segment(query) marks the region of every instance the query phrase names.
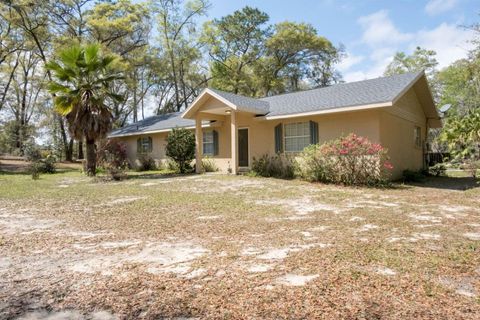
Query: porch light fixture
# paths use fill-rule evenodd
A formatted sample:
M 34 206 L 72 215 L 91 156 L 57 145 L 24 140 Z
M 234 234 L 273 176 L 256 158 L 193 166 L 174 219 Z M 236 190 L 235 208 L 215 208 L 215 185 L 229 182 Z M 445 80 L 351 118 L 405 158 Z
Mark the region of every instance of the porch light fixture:
M 230 111 L 229 109 L 224 112 L 227 114 L 231 114 L 231 109 Z

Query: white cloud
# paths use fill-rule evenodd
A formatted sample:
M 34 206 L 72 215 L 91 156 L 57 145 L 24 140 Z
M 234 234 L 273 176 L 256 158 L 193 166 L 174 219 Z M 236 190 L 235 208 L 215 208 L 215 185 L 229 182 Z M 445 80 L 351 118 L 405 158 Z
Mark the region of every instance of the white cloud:
M 346 71 L 352 67 L 352 66 L 356 65 L 361 62 L 365 59 L 365 57 L 360 55 L 355 55 L 348 53 L 347 52 L 347 56 L 339 63 L 337 67 L 340 72 L 342 72 Z
M 430 15 L 436 15 L 447 11 L 455 7 L 455 6 L 458 2 L 458 0 L 431 0 L 426 4 L 425 9 L 425 11 Z
M 403 42 L 408 41 L 411 37 L 411 35 L 406 33 L 402 33 L 398 30 L 390 19 L 388 15 L 388 11 L 384 10 L 379 11 L 367 16 L 360 17 L 358 21 L 364 30 L 362 37 L 362 40 L 366 43 L 372 45 L 389 43 L 390 44 L 394 44 Z
M 416 32 L 410 33 L 403 32 L 397 28 L 389 16 L 387 11 L 381 10 L 370 15 L 358 18 L 358 22 L 363 29 L 363 33 L 359 45 L 370 51 L 370 54 L 364 54 L 362 60 L 364 68 L 355 68 L 356 63 L 349 61 L 345 62 L 339 69 L 344 73 L 344 79 L 348 82 L 378 77 L 382 75 L 386 67 L 391 61 L 395 53 L 399 51 L 404 51 L 409 54 L 418 46 L 427 49 L 435 50 L 437 54 L 436 58 L 439 63 L 439 68 L 442 68 L 459 59 L 466 57 L 468 51 L 474 46 L 469 42 L 474 36 L 473 31 L 463 29 L 454 24 L 443 23 L 432 29 L 423 29 Z
M 416 42 L 411 44 L 410 49 L 413 50 L 416 46 L 420 46 L 423 48 L 434 50 L 437 54 L 436 58 L 439 63 L 439 68 L 445 67 L 457 60 L 466 57 L 469 50 L 473 49 L 474 46 L 471 42 L 475 35 L 473 31 L 457 27 L 457 26 L 445 23 L 442 24 L 431 30 L 421 30 L 416 35 Z

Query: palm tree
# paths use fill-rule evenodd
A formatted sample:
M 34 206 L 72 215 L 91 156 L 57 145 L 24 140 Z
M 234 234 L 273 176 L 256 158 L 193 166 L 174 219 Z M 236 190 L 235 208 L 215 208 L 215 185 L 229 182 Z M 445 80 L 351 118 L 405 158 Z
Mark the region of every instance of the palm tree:
M 96 149 L 95 142 L 99 139 L 104 138 L 111 129 L 113 118 L 110 106 L 115 102 L 123 101 L 123 97 L 111 91 L 113 80 L 122 79 L 119 73 L 113 70 L 112 63 L 116 57 L 109 55 L 103 55 L 98 44 L 89 44 L 84 46 L 75 45 L 58 53 L 58 61 L 52 61 L 47 64 L 47 68 L 52 71 L 54 80 L 49 83 L 49 90 L 54 96 L 54 104 L 55 110 L 66 118 L 70 133 L 76 140 L 85 137 L 86 147 L 87 175 L 94 176 L 96 172 Z

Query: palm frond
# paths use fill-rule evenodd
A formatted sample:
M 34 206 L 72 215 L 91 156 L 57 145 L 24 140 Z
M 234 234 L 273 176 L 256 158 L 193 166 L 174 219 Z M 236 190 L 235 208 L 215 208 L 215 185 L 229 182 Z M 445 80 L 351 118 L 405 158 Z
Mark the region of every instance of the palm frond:
M 85 62 L 87 66 L 94 64 L 98 59 L 99 49 L 100 49 L 98 44 L 90 44 L 85 47 L 84 52 Z

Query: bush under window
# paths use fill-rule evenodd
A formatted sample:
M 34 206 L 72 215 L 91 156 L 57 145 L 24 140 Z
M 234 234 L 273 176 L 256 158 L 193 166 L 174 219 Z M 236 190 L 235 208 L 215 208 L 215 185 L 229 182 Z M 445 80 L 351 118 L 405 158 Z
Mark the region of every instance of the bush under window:
M 253 158 L 251 174 L 259 176 L 279 178 L 290 179 L 294 177 L 294 164 L 291 157 L 282 154 L 278 154 L 274 156 L 264 155 L 257 159 Z
M 393 168 L 387 156 L 387 150 L 379 144 L 373 143 L 366 138 L 352 134 L 348 136 L 319 145 L 313 145 L 309 146 L 301 153 L 296 157 L 296 173 L 299 177 L 309 181 L 316 181 L 349 185 L 368 185 L 372 186 L 386 184 Z

